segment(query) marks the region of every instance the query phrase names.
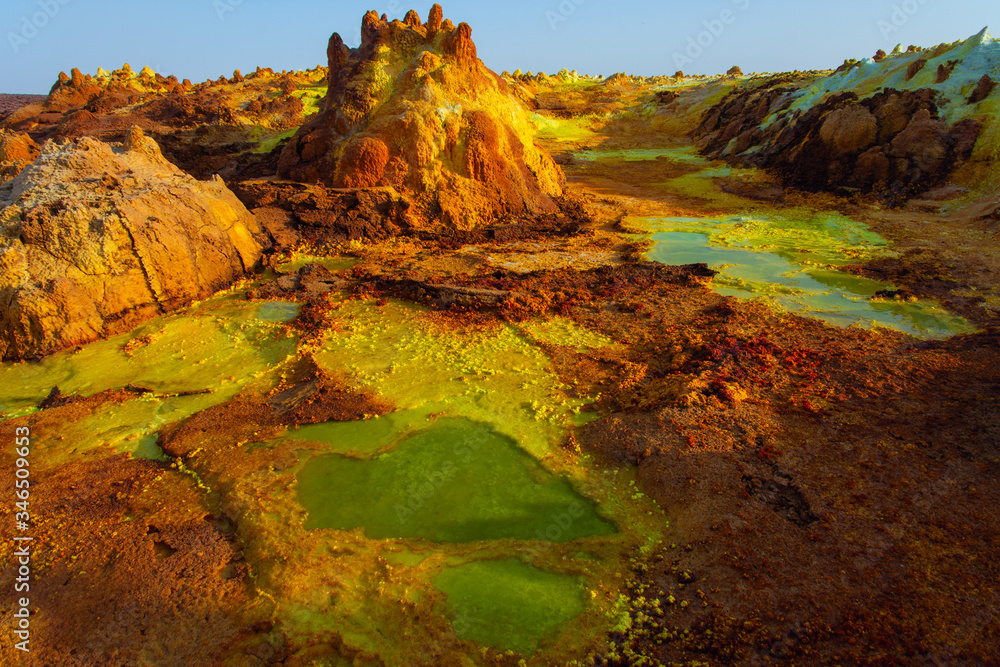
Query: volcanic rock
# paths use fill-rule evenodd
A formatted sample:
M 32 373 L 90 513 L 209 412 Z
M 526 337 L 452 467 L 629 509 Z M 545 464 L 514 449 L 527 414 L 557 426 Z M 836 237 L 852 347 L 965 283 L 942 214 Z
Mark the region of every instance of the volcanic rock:
M 443 18 L 443 10 L 441 4 L 434 4 L 429 12 L 427 24 L 426 26 L 428 37 L 432 38 L 442 26 Z
M 416 12 L 408 13 L 406 21 L 387 22 L 371 11 L 363 17 L 361 47 L 349 50 L 337 33 L 332 36 L 328 47 L 329 89 L 320 114 L 302 127 L 283 150 L 278 166 L 279 176 L 295 181 L 349 189 L 389 187 L 410 201 L 404 225 L 420 228 L 446 227 L 468 229 L 495 223 L 498 219 L 536 216 L 558 210 L 554 198 L 561 196 L 565 177 L 549 155 L 534 145 L 526 110 L 503 80 L 479 60 L 470 25 L 443 21 L 439 4 L 432 7 L 426 24 L 420 25 Z
M 993 91 L 997 84 L 986 73 L 979 81 L 975 89 L 969 99 L 969 104 L 976 104 L 986 99 Z
M 847 187 L 878 191 L 903 199 L 941 184 L 961 161 L 969 159 L 983 125 L 973 120 L 962 120 L 951 126 L 939 118 L 933 90 L 900 91 L 889 89 L 862 100 L 850 92 L 833 95 L 809 109 L 765 126 L 765 118 L 788 107 L 795 100 L 795 88 L 785 88 L 778 79 L 753 89 L 735 91 L 708 112 L 693 137 L 706 155 L 725 158 L 735 165 L 774 168 L 788 184 L 811 189 L 830 190 Z M 750 152 L 751 146 L 762 146 Z
M 421 26 L 421 21 L 418 14 L 415 10 L 411 9 L 407 13 L 404 18 L 403 22 L 407 25 L 411 27 L 417 28 Z
M 877 136 L 878 126 L 876 119 L 867 108 L 860 106 L 850 106 L 833 111 L 827 116 L 820 127 L 820 136 L 835 154 L 843 154 L 854 153 L 868 148 L 874 143 Z
M 253 212 L 277 244 L 291 246 L 300 238 L 310 241 L 346 241 L 363 239 L 382 240 L 399 234 L 405 224 L 405 215 L 410 205 L 395 189 L 387 187 L 360 189 L 335 189 L 317 185 L 265 179 L 244 181 L 234 184 L 235 193 Z
M 928 61 L 924 59 L 920 59 L 910 64 L 906 72 L 906 79 L 910 80 L 926 66 Z
M 40 150 L 39 146 L 26 134 L 17 134 L 0 129 L 0 184 L 17 176 L 24 168 L 38 157 Z
M 0 352 L 4 360 L 31 358 L 126 330 L 140 322 L 225 288 L 252 268 L 261 257 L 263 235 L 254 218 L 220 180 L 199 183 L 164 159 L 157 144 L 134 127 L 123 144 L 109 145 L 87 137 L 63 145 L 48 141 L 37 160 L 23 170 L 0 197 Z
M 904 158 L 908 160 L 911 167 L 923 173 L 936 173 L 947 158 L 952 142 L 948 125 L 941 120 L 933 119 L 928 109 L 922 109 L 914 115 L 904 131 L 899 134 L 891 143 L 891 156 L 895 158 Z

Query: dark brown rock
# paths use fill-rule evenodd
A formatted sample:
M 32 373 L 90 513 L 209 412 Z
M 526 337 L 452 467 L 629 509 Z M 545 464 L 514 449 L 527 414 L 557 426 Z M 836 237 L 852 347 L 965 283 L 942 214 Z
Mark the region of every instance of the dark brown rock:
M 873 104 L 875 117 L 878 121 L 879 131 L 877 139 L 878 143 L 883 144 L 887 143 L 905 129 L 913 112 L 912 105 L 907 103 L 901 95 L 893 93 L 880 100 L 877 104 Z
M 867 150 L 857 158 L 856 166 L 850 183 L 857 188 L 870 189 L 888 184 L 891 173 L 891 162 L 884 147 L 878 146 Z
M 234 185 L 236 195 L 256 214 L 263 213 L 263 217 L 278 234 L 290 241 L 296 239 L 299 234 L 308 241 L 342 241 L 366 238 L 380 240 L 399 234 L 407 227 L 406 214 L 410 204 L 391 188 L 339 189 L 300 183 L 264 181 L 247 181 Z
M 727 159 L 733 165 L 772 168 L 786 183 L 809 189 L 834 190 L 845 187 L 875 190 L 896 202 L 942 183 L 960 161 L 969 159 L 981 128 L 978 123 L 963 121 L 950 128 L 936 116 L 935 91 L 927 89 L 911 91 L 886 90 L 861 101 L 852 93 L 837 94 L 802 112 L 782 116 L 765 128 L 760 127 L 763 119 L 786 108 L 794 96 L 777 79 L 755 88 L 734 91 L 706 113 L 703 122 L 693 134 L 696 146 L 706 154 Z
M 951 133 L 954 140 L 954 152 L 957 160 L 963 161 L 970 159 L 983 127 L 983 123 L 976 119 L 965 119 L 955 124 L 951 129 Z
M 954 69 L 957 65 L 959 61 L 949 61 L 948 63 L 939 65 L 936 78 L 936 83 L 944 83 L 949 79 Z
M 986 74 L 984 74 L 977 84 L 975 89 L 968 100 L 969 104 L 977 104 L 991 95 L 997 84 Z
M 906 74 L 906 79 L 909 81 L 926 66 L 928 61 L 924 59 L 919 59 L 908 66 Z
M 876 119 L 865 106 L 848 106 L 834 111 L 827 115 L 820 127 L 820 137 L 829 148 L 833 156 L 843 156 L 860 152 L 868 148 L 875 142 L 878 131 L 878 124 Z
M 334 32 L 329 41 L 327 50 L 328 64 L 328 89 L 332 90 L 337 89 L 341 81 L 341 70 L 347 65 L 350 55 L 350 50 L 344 43 L 339 33 Z
M 952 141 L 947 124 L 940 120 L 933 119 L 928 110 L 924 109 L 917 112 L 912 118 L 906 129 L 892 141 L 890 157 L 909 159 L 911 167 L 925 174 L 936 174 L 948 156 Z

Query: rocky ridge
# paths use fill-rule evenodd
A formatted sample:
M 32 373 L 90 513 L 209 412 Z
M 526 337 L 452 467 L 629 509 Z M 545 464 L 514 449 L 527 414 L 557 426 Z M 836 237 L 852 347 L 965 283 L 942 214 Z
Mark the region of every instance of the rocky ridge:
M 180 307 L 226 287 L 256 265 L 268 240 L 256 220 L 219 179 L 200 183 L 167 161 L 156 143 L 134 127 L 123 144 L 109 145 L 87 137 L 63 144 L 47 142 L 36 161 L 0 189 L 0 355 L 5 360 L 32 358 L 125 331 L 156 315 Z
M 755 166 L 776 170 L 789 185 L 820 190 L 848 189 L 882 194 L 898 202 L 943 184 L 952 173 L 971 162 L 990 162 L 989 152 L 997 137 L 991 116 L 997 105 L 994 79 L 1000 79 L 1000 43 L 984 31 L 966 41 L 925 50 L 916 48 L 862 61 L 848 61 L 834 73 L 805 81 L 789 76 L 779 76 L 736 88 L 707 114 L 693 135 L 702 152 L 740 166 Z

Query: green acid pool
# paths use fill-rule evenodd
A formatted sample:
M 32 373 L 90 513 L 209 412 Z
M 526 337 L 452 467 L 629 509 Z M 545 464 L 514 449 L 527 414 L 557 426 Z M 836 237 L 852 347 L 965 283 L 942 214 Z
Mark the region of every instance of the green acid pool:
M 310 513 L 305 527 L 344 530 L 363 528 L 369 538 L 421 538 L 436 542 L 469 542 L 506 539 L 568 541 L 579 537 L 614 533 L 614 525 L 597 514 L 594 504 L 578 494 L 567 480 L 550 474 L 511 439 L 496 433 L 487 425 L 460 418 L 439 420 L 425 430 L 404 438 L 395 448 L 364 460 L 338 453 L 312 458 L 298 476 L 298 498 Z M 386 435 L 377 431 L 372 434 L 376 442 L 383 441 Z M 546 532 L 555 525 L 556 530 L 547 537 Z
M 585 589 L 576 576 L 547 572 L 528 566 L 514 558 L 478 562 L 447 568 L 433 580 L 434 585 L 447 595 L 447 610 L 453 621 L 456 633 L 460 637 L 505 650 L 511 650 L 527 655 L 534 653 L 542 641 L 553 638 L 564 624 L 581 614 L 585 608 Z
M 277 270 L 283 273 L 294 273 L 309 265 L 319 265 L 333 272 L 343 270 L 350 269 L 358 263 L 358 260 L 350 257 L 324 256 L 295 253 L 285 262 L 276 266 Z
M 588 397 L 574 397 L 554 373 L 544 349 L 558 341 L 583 351 L 617 343 L 565 320 L 479 327 L 454 326 L 427 309 L 395 301 L 334 300 L 334 325 L 323 339 L 309 345 L 309 353 L 324 370 L 381 396 L 398 408 L 389 414 L 353 422 L 330 422 L 289 428 L 273 440 L 248 447 L 291 448 L 301 456 L 291 487 L 252 519 L 265 539 L 247 543 L 250 560 L 258 552 L 309 555 L 271 572 L 278 589 L 289 576 L 302 584 L 279 601 L 296 628 L 335 627 L 353 645 L 377 652 L 386 664 L 412 664 L 430 634 L 452 654 L 475 665 L 485 649 L 517 652 L 530 664 L 562 664 L 583 657 L 611 627 L 622 574 L 638 552 L 660 541 L 667 521 L 661 509 L 635 493 L 631 471 L 604 471 L 563 445 Z M 336 607 L 306 581 L 338 579 Z M 422 628 L 403 631 L 419 610 Z M 370 578 L 381 567 L 390 567 L 391 575 Z M 391 651 L 383 637 L 397 638 Z M 293 550 L 281 540 L 303 545 Z
M 153 319 L 129 333 L 50 355 L 38 362 L 0 363 L 0 416 L 7 418 L 29 413 L 57 386 L 63 394 L 86 396 L 131 385 L 143 389 L 134 400 L 100 406 L 76 423 L 66 424 L 58 434 L 36 433 L 38 446 L 67 454 L 103 446 L 145 457 L 159 457 L 155 434 L 166 424 L 184 419 L 202 410 L 227 401 L 253 382 L 262 381 L 295 354 L 296 338 L 282 325 L 297 315 L 299 306 L 288 302 L 249 302 L 235 294 L 223 294 L 172 314 Z
M 614 624 L 615 602 L 636 556 L 660 542 L 668 519 L 651 501 L 635 494 L 635 471 L 600 468 L 565 445 L 583 406 L 593 400 L 560 381 L 545 350 L 559 344 L 586 351 L 618 344 L 567 320 L 460 327 L 427 309 L 396 301 L 377 302 L 330 295 L 334 324 L 323 336 L 301 341 L 286 324 L 298 316 L 300 305 L 285 301 L 253 302 L 235 290 L 147 323 L 128 334 L 53 355 L 38 363 L 0 365 L 0 402 L 7 418 L 33 412 L 53 387 L 83 396 L 134 385 L 135 399 L 101 402 L 69 422 L 32 429 L 37 455 L 49 465 L 123 452 L 162 459 L 157 440 L 164 428 L 239 395 L 266 396 L 297 361 L 308 356 L 343 384 L 378 396 L 397 408 L 385 416 L 267 430 L 266 441 L 244 443 L 222 429 L 204 432 L 206 449 L 196 449 L 181 462 L 206 487 L 206 502 L 239 508 L 239 539 L 262 604 L 271 604 L 289 643 L 303 647 L 335 636 L 345 655 L 365 655 L 385 665 L 436 664 L 427 647 L 436 646 L 456 664 L 478 664 L 487 653 L 514 651 L 528 664 L 566 664 L 587 655 Z M 234 480 L 229 463 L 251 470 Z
M 788 311 L 821 319 L 835 325 L 882 326 L 923 338 L 938 338 L 975 331 L 975 326 L 931 301 L 875 298 L 878 292 L 895 291 L 894 285 L 853 275 L 840 268 L 887 251 L 888 243 L 863 225 L 835 213 L 817 213 L 795 218 L 736 216 L 721 219 L 661 218 L 634 219 L 632 224 L 647 231 L 654 244 L 648 253 L 649 259 L 671 265 L 703 263 L 720 272 L 713 282 L 715 292 L 742 299 L 761 298 Z

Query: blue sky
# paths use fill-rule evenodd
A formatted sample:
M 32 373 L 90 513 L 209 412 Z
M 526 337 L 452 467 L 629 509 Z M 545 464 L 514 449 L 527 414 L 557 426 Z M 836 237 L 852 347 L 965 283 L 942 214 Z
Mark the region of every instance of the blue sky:
M 584 73 L 608 75 L 622 70 L 632 74 L 719 73 L 736 64 L 746 72 L 836 68 L 845 59 L 871 56 L 878 48 L 889 50 L 897 43 L 929 46 L 966 38 L 989 24 L 1000 34 L 1000 4 L 995 0 L 850 0 L 815 2 L 804 0 L 741 0 L 663 1 L 557 0 L 494 2 L 456 0 L 442 3 L 448 19 L 470 22 L 481 58 L 493 69 L 555 72 L 564 67 Z M 368 8 L 400 18 L 411 7 L 399 0 L 286 0 L 4 0 L 0 15 L 0 93 L 46 93 L 60 71 L 78 67 L 87 74 L 129 63 L 137 71 L 146 64 L 161 73 L 199 81 L 261 66 L 278 70 L 309 68 L 324 61 L 326 41 L 333 31 L 340 32 L 350 46 L 356 45 L 361 17 Z M 432 2 L 414 7 L 424 19 Z

